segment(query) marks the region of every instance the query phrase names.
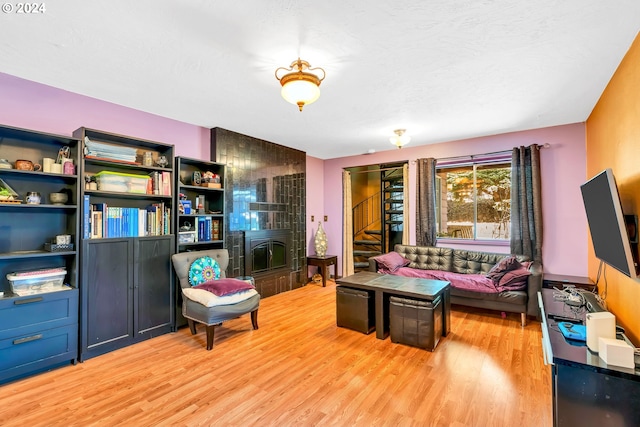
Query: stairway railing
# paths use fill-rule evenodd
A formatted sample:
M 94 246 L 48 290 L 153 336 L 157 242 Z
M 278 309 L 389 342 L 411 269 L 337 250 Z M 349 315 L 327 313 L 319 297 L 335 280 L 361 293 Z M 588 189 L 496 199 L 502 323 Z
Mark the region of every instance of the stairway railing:
M 381 203 L 381 193 L 378 192 L 354 206 L 352 210 L 354 236 L 358 235 L 361 232 L 366 229 L 372 224 L 380 221 Z

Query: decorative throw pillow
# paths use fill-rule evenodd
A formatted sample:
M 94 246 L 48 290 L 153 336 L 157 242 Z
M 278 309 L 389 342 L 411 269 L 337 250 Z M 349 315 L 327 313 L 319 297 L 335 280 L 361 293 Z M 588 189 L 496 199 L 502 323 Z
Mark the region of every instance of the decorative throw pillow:
M 245 281 L 232 278 L 220 278 L 222 279 L 214 280 L 194 286 L 195 289 L 202 289 L 210 292 L 218 296 L 223 296 L 251 289 L 255 289 L 253 285 Z
M 498 283 L 503 276 L 509 271 L 514 270 L 522 266 L 514 256 L 509 256 L 504 258 L 492 267 L 490 271 L 486 275 L 486 277 L 492 279 L 494 283 Z
M 194 287 L 189 288 L 182 288 L 183 295 L 188 299 L 208 307 L 236 304 L 252 297 L 259 293 L 254 289 L 243 291 L 219 297 L 208 291 Z
M 374 257 L 374 258 L 381 268 L 380 269 L 386 272 L 392 273 L 402 267 L 409 265 L 411 261 L 403 257 L 398 253 L 394 251 L 388 253 Z
M 220 279 L 220 267 L 216 260 L 208 256 L 207 256 L 196 259 L 190 266 L 188 278 L 189 278 L 189 282 L 193 287 L 210 281 Z
M 527 278 L 532 274 L 526 267 L 521 267 L 516 269 L 508 271 L 500 278 L 498 282 L 499 286 L 503 286 L 512 285 L 516 283 L 522 282 L 526 282 Z

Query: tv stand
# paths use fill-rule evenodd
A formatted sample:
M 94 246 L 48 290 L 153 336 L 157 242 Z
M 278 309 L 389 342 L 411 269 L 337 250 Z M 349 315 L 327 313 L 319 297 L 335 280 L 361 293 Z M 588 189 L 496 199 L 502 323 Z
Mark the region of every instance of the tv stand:
M 640 371 L 606 364 L 597 354 L 592 352 L 585 346 L 567 342 L 557 326 L 558 321 L 548 316 L 549 313 L 570 315 L 583 322 L 587 311 L 574 312 L 566 308 L 565 303 L 554 299 L 552 289 L 542 289 L 538 295 L 542 318 L 543 356 L 546 364 L 551 365 L 552 385 L 553 427 L 572 427 L 640 426 L 640 406 L 637 401 L 640 394 Z

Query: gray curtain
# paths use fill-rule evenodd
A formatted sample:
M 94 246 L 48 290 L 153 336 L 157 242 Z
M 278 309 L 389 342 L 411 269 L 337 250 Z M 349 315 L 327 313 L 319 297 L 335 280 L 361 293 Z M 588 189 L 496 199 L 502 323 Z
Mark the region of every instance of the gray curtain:
M 512 154 L 511 225 L 511 234 L 510 249 L 512 254 L 522 254 L 537 262 L 542 262 L 542 215 L 541 192 L 540 159 L 540 146 L 535 144 L 528 147 L 515 147 Z
M 436 159 L 431 158 L 417 160 L 416 199 L 417 199 L 416 214 L 416 245 L 421 246 L 436 246 Z

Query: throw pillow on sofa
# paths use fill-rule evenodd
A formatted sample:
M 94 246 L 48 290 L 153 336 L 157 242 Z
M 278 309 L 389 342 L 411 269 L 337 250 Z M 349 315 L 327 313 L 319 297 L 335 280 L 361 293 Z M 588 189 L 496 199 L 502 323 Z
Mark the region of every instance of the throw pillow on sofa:
M 518 260 L 513 256 L 509 256 L 504 258 L 492 267 L 490 271 L 486 275 L 487 278 L 492 279 L 495 284 L 499 283 L 501 278 L 508 272 L 522 267 Z
M 400 268 L 409 265 L 411 261 L 403 257 L 398 253 L 394 251 L 388 253 L 374 257 L 373 258 L 378 264 L 380 268 L 378 269 L 386 273 L 392 273 L 396 272 Z
M 502 277 L 498 283 L 497 288 L 502 291 L 509 290 L 520 290 L 525 288 L 527 284 L 528 278 L 532 273 L 529 271 L 527 266 L 522 266 L 522 267 L 506 272 Z

